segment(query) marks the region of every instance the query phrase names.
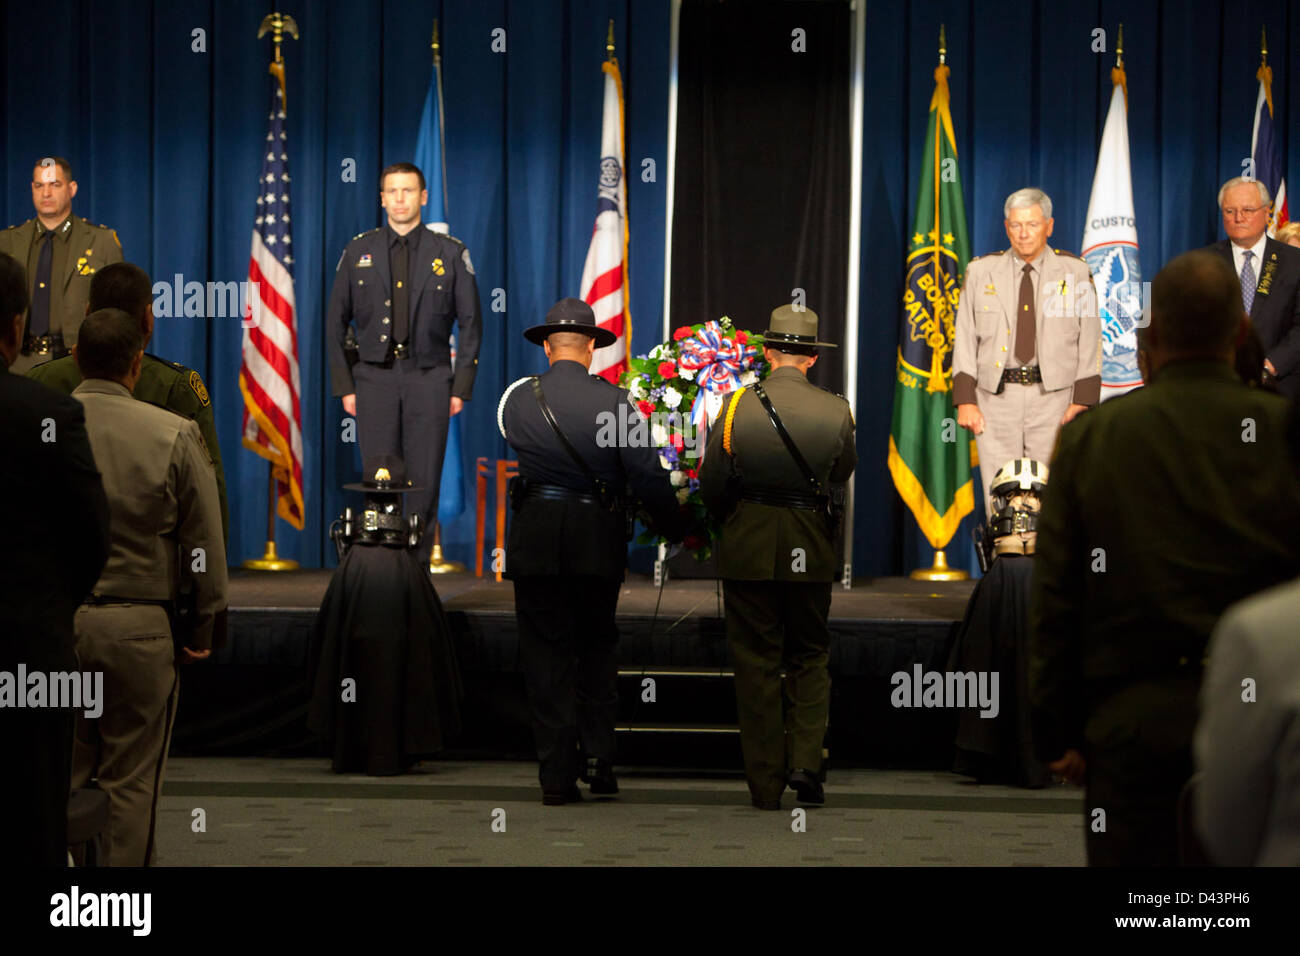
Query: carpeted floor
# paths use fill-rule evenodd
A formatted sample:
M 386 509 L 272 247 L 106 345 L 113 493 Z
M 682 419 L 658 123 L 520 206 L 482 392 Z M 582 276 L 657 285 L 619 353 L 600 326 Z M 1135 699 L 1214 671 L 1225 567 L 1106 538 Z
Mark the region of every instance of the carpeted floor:
M 584 800 L 582 804 L 542 807 L 534 763 L 424 763 L 417 772 L 395 779 L 333 774 L 322 759 L 191 758 L 170 760 L 159 822 L 159 863 L 164 866 L 543 865 L 692 865 L 799 866 L 804 865 L 1083 866 L 1082 791 L 1068 786 L 1036 791 L 975 784 L 955 774 L 840 770 L 827 783 L 827 806 L 806 811 L 803 832 L 796 832 L 795 795 L 788 790 L 780 813 L 750 808 L 747 788 L 740 774 L 621 770 L 619 797 Z M 196 809 L 203 809 L 204 832 L 195 832 Z

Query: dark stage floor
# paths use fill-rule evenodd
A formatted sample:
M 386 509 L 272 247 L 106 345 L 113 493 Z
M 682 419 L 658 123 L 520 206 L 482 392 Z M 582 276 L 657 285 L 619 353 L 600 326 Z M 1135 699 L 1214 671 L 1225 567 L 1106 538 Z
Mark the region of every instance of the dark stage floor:
M 861 578 L 848 590 L 834 588 L 831 613 L 832 620 L 949 622 L 960 620 L 974 582 L 925 582 L 902 578 Z M 266 572 L 231 569 L 230 611 L 317 610 L 333 573 L 327 569 L 312 569 L 289 572 Z M 468 573 L 437 575 L 433 582 L 448 612 L 477 613 L 513 613 L 513 587 L 509 581 L 497 582 L 489 576 L 479 579 Z M 663 587 L 658 616 L 670 624 L 688 616 L 720 618 L 720 588 L 715 580 L 683 579 L 670 581 Z M 632 575 L 626 580 L 619 605 L 619 616 L 652 617 L 661 595 L 648 576 Z

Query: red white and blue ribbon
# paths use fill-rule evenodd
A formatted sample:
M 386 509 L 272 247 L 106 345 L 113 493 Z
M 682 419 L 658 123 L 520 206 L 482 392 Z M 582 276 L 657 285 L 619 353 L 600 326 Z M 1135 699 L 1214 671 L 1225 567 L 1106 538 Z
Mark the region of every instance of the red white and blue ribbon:
M 740 387 L 741 373 L 749 368 L 751 361 L 759 353 L 756 347 L 738 342 L 726 336 L 718 322 L 708 321 L 697 335 L 681 339 L 678 348 L 678 364 L 680 368 L 695 372 L 698 387 L 691 413 L 692 424 L 698 429 L 705 427 L 707 416 L 707 402 L 710 393 L 720 397 Z

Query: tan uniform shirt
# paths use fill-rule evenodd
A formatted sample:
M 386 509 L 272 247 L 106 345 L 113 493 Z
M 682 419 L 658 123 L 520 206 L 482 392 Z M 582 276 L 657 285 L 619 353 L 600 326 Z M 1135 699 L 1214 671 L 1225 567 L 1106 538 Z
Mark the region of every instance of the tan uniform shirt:
M 99 595 L 150 600 L 175 599 L 182 583 L 191 582 L 196 596 L 196 628 L 190 646 L 200 649 L 211 647 L 214 616 L 227 606 L 228 577 L 219 501 L 212 463 L 196 424 L 167 410 L 136 400 L 121 384 L 101 379 L 88 379 L 72 392 L 85 408 L 87 432 L 110 505 L 112 542 L 109 559 L 93 591 Z

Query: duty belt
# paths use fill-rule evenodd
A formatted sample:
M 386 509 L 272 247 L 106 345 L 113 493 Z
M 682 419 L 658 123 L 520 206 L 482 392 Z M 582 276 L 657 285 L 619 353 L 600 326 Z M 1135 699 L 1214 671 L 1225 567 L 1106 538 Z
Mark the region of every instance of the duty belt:
M 67 354 L 62 335 L 58 333 L 52 333 L 41 336 L 33 336 L 29 335 L 24 338 L 22 350 L 23 354 L 36 354 L 40 355 L 53 354 L 56 358 Z
M 1016 368 L 1004 368 L 998 388 L 999 394 L 1006 383 L 1029 385 L 1042 382 L 1041 369 L 1037 366 L 1023 366 Z
M 604 507 L 598 495 L 560 486 L 527 483 L 525 493 L 525 498 L 538 498 L 548 500 L 568 500 Z
M 773 489 L 742 489 L 741 500 L 777 507 L 816 511 L 822 509 L 824 502 L 824 498 L 800 493 Z

